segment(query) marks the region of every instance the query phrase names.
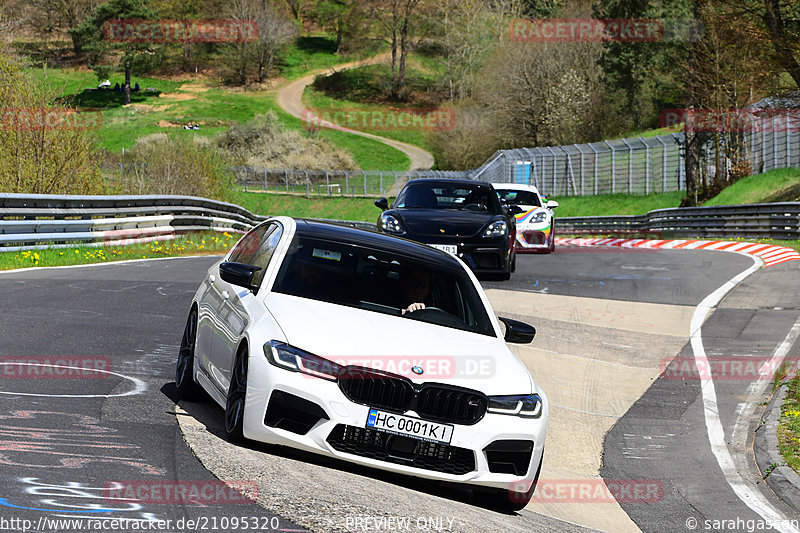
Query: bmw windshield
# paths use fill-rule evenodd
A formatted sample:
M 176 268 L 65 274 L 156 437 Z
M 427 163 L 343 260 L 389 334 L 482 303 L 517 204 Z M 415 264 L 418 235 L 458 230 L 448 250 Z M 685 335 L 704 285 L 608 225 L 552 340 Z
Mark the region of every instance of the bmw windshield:
M 272 290 L 276 292 L 396 316 L 490 336 L 496 336 L 489 316 L 476 289 L 467 274 L 455 264 L 451 269 L 445 264 L 439 264 L 351 244 L 296 236 L 281 267 Z

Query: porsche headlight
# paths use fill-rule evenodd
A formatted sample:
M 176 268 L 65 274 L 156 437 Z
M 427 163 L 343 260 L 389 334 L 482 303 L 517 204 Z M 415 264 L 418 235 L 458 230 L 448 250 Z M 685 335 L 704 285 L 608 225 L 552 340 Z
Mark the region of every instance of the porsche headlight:
M 527 395 L 491 396 L 488 399 L 488 412 L 534 418 L 538 418 L 542 415 L 543 405 L 541 397 L 537 394 L 531 394 Z
M 383 214 L 380 218 L 380 225 L 382 230 L 388 233 L 396 235 L 401 235 L 405 233 L 405 231 L 402 226 L 398 218 L 393 215 L 389 214 Z
M 272 340 L 264 345 L 264 353 L 268 361 L 275 366 L 294 372 L 299 372 L 327 380 L 336 381 L 342 367 L 336 363 L 281 342 Z
M 535 224 L 544 222 L 548 214 L 544 212 L 540 212 L 535 214 L 535 215 L 531 217 L 530 222 Z
M 483 233 L 482 237 L 488 238 L 497 237 L 501 237 L 506 235 L 508 231 L 508 224 L 504 221 L 496 221 L 491 223 Z

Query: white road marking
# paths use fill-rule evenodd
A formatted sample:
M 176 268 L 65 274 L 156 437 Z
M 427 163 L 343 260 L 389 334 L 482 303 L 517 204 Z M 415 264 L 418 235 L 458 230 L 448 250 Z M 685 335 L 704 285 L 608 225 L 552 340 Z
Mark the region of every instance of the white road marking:
M 123 393 L 103 395 L 98 394 L 92 395 L 53 394 L 31 393 L 0 391 L 0 394 L 19 396 L 49 397 L 54 398 L 103 398 L 122 397 L 140 394 L 146 391 L 148 387 L 147 383 L 139 379 L 114 372 L 92 368 L 91 371 L 117 376 L 121 378 L 126 379 L 134 383 L 134 389 Z M 86 368 L 63 365 L 56 365 L 41 363 L 5 362 L 0 362 L 0 365 L 27 366 L 45 366 L 55 368 L 68 369 L 86 371 Z
M 706 317 L 728 292 L 762 266 L 762 261 L 754 256 L 747 256 L 753 258 L 754 262 L 752 266 L 731 279 L 702 300 L 693 314 L 691 324 L 691 345 L 701 380 L 701 389 L 703 400 L 705 421 L 711 449 L 730 487 L 741 501 L 765 520 L 771 521 L 775 529 L 785 533 L 800 531 L 791 525 L 787 518 L 760 493 L 753 483 L 746 480 L 742 477 L 732 456 L 725 442 L 725 433 L 720 419 L 714 382 L 709 371 L 710 366 L 704 349 L 701 330 Z

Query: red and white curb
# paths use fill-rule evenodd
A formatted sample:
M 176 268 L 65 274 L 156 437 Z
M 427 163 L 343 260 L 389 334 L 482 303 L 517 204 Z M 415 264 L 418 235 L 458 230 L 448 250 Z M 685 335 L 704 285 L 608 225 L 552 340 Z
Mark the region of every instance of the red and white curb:
M 556 244 L 560 246 L 569 246 L 590 247 L 594 246 L 655 249 L 678 249 L 697 250 L 701 249 L 744 253 L 760 257 L 764 262 L 765 268 L 782 263 L 795 260 L 800 260 L 800 253 L 793 249 L 785 247 L 759 243 L 720 241 L 692 240 L 625 239 L 613 238 L 578 238 L 556 237 Z

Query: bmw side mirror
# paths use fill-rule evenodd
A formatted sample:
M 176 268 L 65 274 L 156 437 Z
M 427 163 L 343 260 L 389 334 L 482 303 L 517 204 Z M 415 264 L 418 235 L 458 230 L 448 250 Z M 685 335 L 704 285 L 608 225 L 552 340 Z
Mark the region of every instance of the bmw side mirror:
M 233 262 L 222 262 L 219 267 L 220 275 L 223 280 L 233 285 L 246 288 L 250 290 L 256 295 L 258 291 L 258 287 L 252 284 L 254 274 L 261 269 L 261 267 Z
M 377 200 L 374 203 L 375 206 L 380 208 L 383 212 L 389 208 L 388 204 L 388 200 L 385 198 L 381 198 Z
M 526 323 L 508 318 L 502 317 L 498 317 L 501 322 L 506 326 L 506 330 L 504 340 L 509 343 L 513 343 L 524 344 L 531 343 L 536 333 L 536 331 L 534 327 Z
M 559 205 L 559 203 L 558 202 L 554 200 L 551 200 L 547 202 L 547 207 L 551 209 L 557 208 Z
M 509 205 L 508 209 L 511 214 L 516 215 L 524 212 L 524 211 L 520 206 L 516 205 Z

